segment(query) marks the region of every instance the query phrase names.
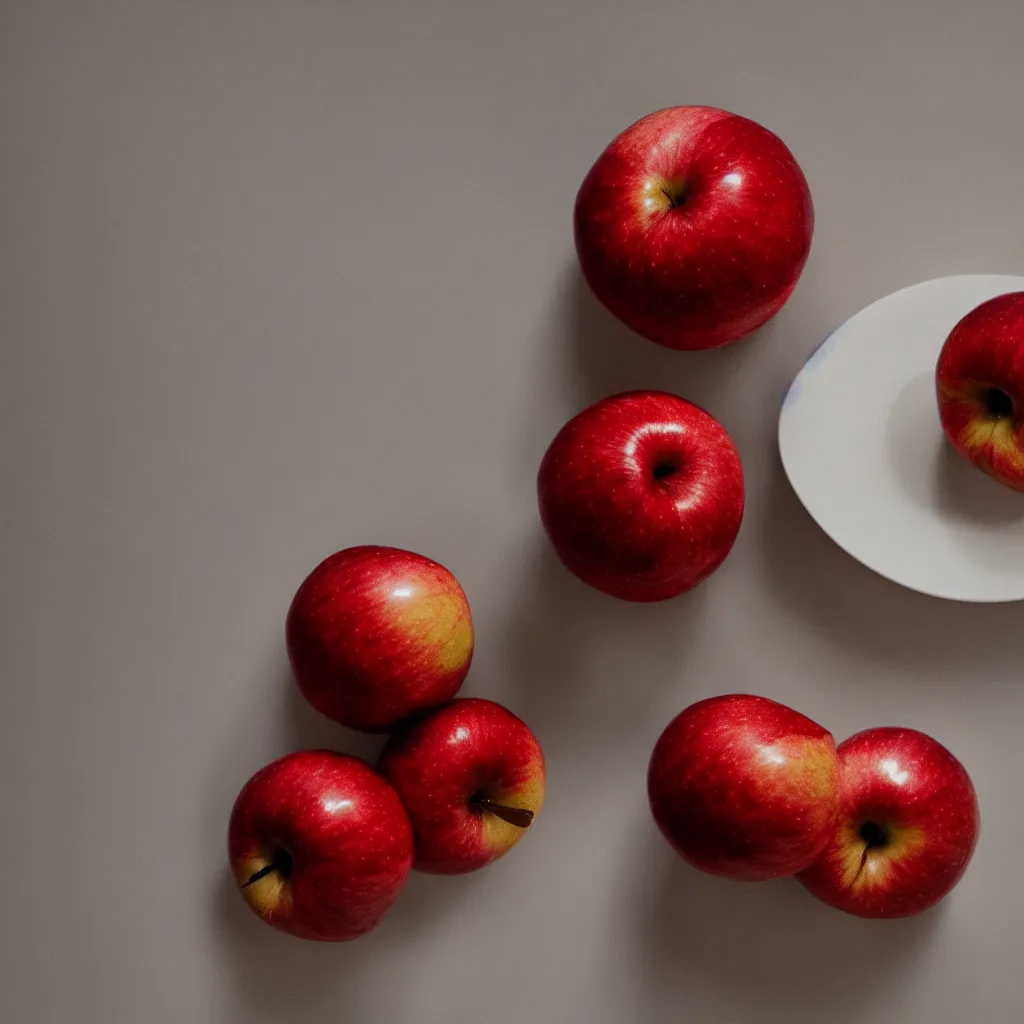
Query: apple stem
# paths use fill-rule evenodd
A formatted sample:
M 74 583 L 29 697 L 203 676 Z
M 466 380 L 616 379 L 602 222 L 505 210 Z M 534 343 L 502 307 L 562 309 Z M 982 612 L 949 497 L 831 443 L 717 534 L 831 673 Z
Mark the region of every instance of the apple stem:
M 294 862 L 291 854 L 283 848 L 279 848 L 274 851 L 272 859 L 262 868 L 252 874 L 241 888 L 246 888 L 275 871 L 285 880 L 290 877 Z
M 245 888 L 264 878 L 275 870 L 275 863 L 268 863 L 264 867 L 252 874 L 246 882 L 241 887 Z
M 534 812 L 528 809 L 508 807 L 504 805 L 493 802 L 486 797 L 476 798 L 473 802 L 482 809 L 491 813 L 512 825 L 524 829 L 530 826 L 534 817 Z
M 681 195 L 675 196 L 665 189 L 663 188 L 661 191 L 669 201 L 671 209 L 675 209 L 681 206 L 685 201 L 685 195 Z

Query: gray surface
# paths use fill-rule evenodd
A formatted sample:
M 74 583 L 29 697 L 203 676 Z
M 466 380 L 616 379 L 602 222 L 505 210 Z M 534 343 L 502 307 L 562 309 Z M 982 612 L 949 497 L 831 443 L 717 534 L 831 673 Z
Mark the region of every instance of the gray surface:
M 1022 1018 L 1021 609 L 951 606 L 898 590 L 840 554 L 808 521 L 779 474 L 773 430 L 782 389 L 827 329 L 881 293 L 936 274 L 1021 270 L 1023 231 L 1020 43 L 1024 14 L 1020 3 L 593 3 L 93 2 L 27 0 L 0 8 L 0 326 L 3 342 L 2 862 L 6 864 L 0 1018 L 13 1022 L 263 1022 L 616 1024 L 633 1019 L 818 1024 L 822 1021 L 1007 1022 Z M 478 655 L 465 692 L 502 699 L 535 728 L 550 758 L 549 803 L 536 831 L 504 862 L 467 879 L 415 878 L 381 931 L 347 947 L 316 947 L 277 935 L 250 917 L 226 880 L 223 830 L 236 789 L 263 762 L 298 745 L 333 744 L 369 754 L 376 746 L 317 719 L 289 689 L 282 642 L 283 613 L 304 572 L 331 549 L 366 540 L 410 546 L 444 561 L 465 583 L 478 625 Z M 915 921 L 882 925 L 842 917 L 786 882 L 749 886 L 707 880 L 674 861 L 650 823 L 643 790 L 647 754 L 667 718 L 692 699 L 738 688 L 789 701 L 842 735 L 873 724 L 909 724 L 934 733 L 964 760 L 980 789 L 985 831 L 971 872 L 943 909 Z M 690 356 L 656 350 L 613 324 L 581 289 L 570 242 L 574 190 L 605 142 L 639 114 L 675 102 L 713 102 L 764 121 L 788 142 L 810 178 L 819 218 L 813 253 L 792 303 L 758 338 L 718 353 Z M 654 608 L 619 605 L 568 579 L 544 548 L 535 510 L 534 472 L 550 436 L 585 402 L 626 386 L 663 386 L 707 405 L 733 432 L 747 465 L 750 504 L 738 547 L 719 575 L 688 598 Z

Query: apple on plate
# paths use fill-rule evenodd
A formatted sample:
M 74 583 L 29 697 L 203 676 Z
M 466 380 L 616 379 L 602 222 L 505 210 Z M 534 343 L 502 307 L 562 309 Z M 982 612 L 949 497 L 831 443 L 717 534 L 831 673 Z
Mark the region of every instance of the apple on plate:
M 546 451 L 537 477 L 540 517 L 557 554 L 567 568 L 586 583 L 612 596 L 633 601 L 657 601 L 670 598 L 697 585 L 721 565 L 734 544 L 743 517 L 744 493 L 742 466 L 734 444 L 724 427 L 704 410 L 678 397 L 655 391 L 636 391 L 607 398 L 582 411 L 564 426 Z
M 236 882 L 248 906 L 267 923 L 300 938 L 325 941 L 345 941 L 367 933 L 379 923 L 406 882 L 413 861 L 413 836 L 409 818 L 393 788 L 365 762 L 350 756 L 322 750 L 292 753 L 264 767 L 247 782 L 234 803 L 228 830 L 229 863 Z
M 861 732 L 843 742 L 838 748 L 841 800 L 837 823 L 822 856 L 799 876 L 801 882 L 822 901 L 855 915 L 873 918 L 894 918 L 912 915 L 928 909 L 950 892 L 964 874 L 978 839 L 980 823 L 976 792 L 965 768 L 943 745 L 919 731 L 900 728 L 876 728 Z
M 382 754 L 377 768 L 396 790 L 410 815 L 415 839 L 415 868 L 436 874 L 459 874 L 476 870 L 499 858 L 521 839 L 542 808 L 545 791 L 545 765 L 542 751 L 532 732 L 520 719 L 499 704 L 480 698 L 457 699 L 421 717 L 391 737 Z
M 936 388 L 941 423 L 948 437 L 958 452 L 987 474 L 1008 487 L 1024 493 L 1024 291 L 997 296 L 975 308 L 958 322 L 943 345 L 936 368 Z
M 370 732 L 384 732 L 409 715 L 453 698 L 469 671 L 474 645 L 474 632 L 468 601 L 456 578 L 446 568 L 422 555 L 390 547 L 360 546 L 338 551 L 319 564 L 300 586 L 289 609 L 286 625 L 287 648 L 295 679 L 302 694 L 320 712 L 349 727 Z
M 640 335 L 669 348 L 693 350 L 718 347 L 749 333 L 775 315 L 793 292 L 809 254 L 814 224 L 813 205 L 805 176 L 780 138 L 750 119 L 707 106 L 676 106 L 649 114 L 618 135 L 607 147 L 584 179 L 576 198 L 574 218 L 575 243 L 583 275 L 597 298 L 608 310 Z
M 812 864 L 833 836 L 839 804 L 839 769 L 833 737 L 828 731 L 789 707 L 760 696 L 736 694 L 710 698 L 691 705 L 673 720 L 658 739 L 648 769 L 648 791 L 653 818 L 670 844 L 691 865 L 709 873 L 740 880 L 760 880 L 792 875 Z

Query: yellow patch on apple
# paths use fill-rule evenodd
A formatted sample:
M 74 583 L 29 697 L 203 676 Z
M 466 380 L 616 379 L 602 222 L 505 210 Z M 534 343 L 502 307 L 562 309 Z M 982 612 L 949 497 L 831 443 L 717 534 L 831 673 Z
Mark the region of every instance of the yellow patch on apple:
M 462 595 L 438 595 L 423 595 L 403 608 L 397 618 L 398 627 L 417 643 L 435 651 L 437 667 L 443 673 L 455 672 L 464 667 L 473 651 L 474 637 L 472 622 L 466 602 Z
M 781 740 L 763 749 L 761 758 L 768 764 L 778 764 L 785 772 L 786 785 L 798 794 L 811 796 L 814 807 L 819 810 L 823 825 L 834 818 L 838 808 L 839 792 L 839 769 L 834 747 L 820 739 L 792 738 Z
M 964 447 L 973 450 L 983 449 L 989 446 L 1005 458 L 1019 466 L 1024 466 L 1024 455 L 1017 442 L 1013 421 L 1007 417 L 996 419 L 979 417 L 965 427 L 961 439 Z

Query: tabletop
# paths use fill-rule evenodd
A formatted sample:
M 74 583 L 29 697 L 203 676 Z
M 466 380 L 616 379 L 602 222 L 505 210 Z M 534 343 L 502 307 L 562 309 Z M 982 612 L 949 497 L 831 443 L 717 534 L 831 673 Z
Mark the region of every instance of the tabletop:
M 1000 1024 L 1024 1018 L 1020 860 L 1024 831 L 1020 608 L 948 603 L 906 591 L 870 573 L 831 543 L 798 504 L 780 469 L 775 430 L 782 393 L 809 353 L 834 326 L 880 295 L 941 274 L 1022 272 L 1024 135 L 1019 131 L 1024 5 L 1006 2 L 754 0 L 518 3 L 274 0 L 40 0 L 0 6 L 0 117 L 6 143 L 0 187 L 0 314 L 3 457 L 3 864 L 7 866 L 0 1016 L 8 1021 L 420 1024 L 599 1024 L 667 1020 L 770 1024 L 883 1021 Z M 304 706 L 288 676 L 283 616 L 302 577 L 331 550 L 366 542 L 412 548 L 447 564 L 465 585 L 477 625 L 477 654 L 463 693 L 501 700 L 535 730 L 548 758 L 548 802 L 532 833 L 501 862 L 465 878 L 415 875 L 379 931 L 345 946 L 304 943 L 267 928 L 246 910 L 226 871 L 225 824 L 237 790 L 259 766 L 291 749 L 325 745 L 372 757 L 381 741 L 342 730 Z M 791 880 L 742 885 L 689 870 L 655 831 L 645 800 L 646 759 L 664 724 L 688 702 L 729 690 L 759 693 L 791 704 L 843 737 L 874 724 L 910 725 L 936 736 L 967 765 L 978 790 L 984 827 L 975 860 L 960 886 L 936 911 L 898 922 L 859 921 L 819 904 Z M 682 102 L 717 105 L 760 121 L 784 139 L 808 176 L 818 217 L 811 258 L 791 302 L 761 331 L 719 352 L 674 353 L 639 339 L 605 313 L 580 281 L 570 230 L 574 191 L 614 134 L 650 110 Z M 733 434 L 745 464 L 749 504 L 737 545 L 721 571 L 694 592 L 657 606 L 629 605 L 591 591 L 561 569 L 543 537 L 536 509 L 535 472 L 549 440 L 568 417 L 598 397 L 639 386 L 671 390 L 708 408 Z

